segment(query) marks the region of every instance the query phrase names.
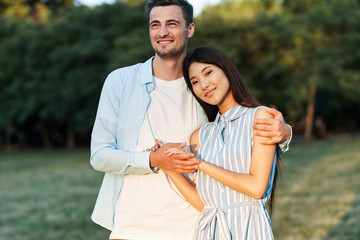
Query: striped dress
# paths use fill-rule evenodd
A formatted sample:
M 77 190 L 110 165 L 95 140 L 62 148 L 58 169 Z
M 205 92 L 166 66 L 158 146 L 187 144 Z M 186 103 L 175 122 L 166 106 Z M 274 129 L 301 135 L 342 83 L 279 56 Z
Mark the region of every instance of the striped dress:
M 253 240 L 266 239 L 273 239 L 271 227 L 271 222 L 265 206 L 269 198 L 271 193 L 276 166 L 276 155 L 275 157 L 267 189 L 262 199 L 257 200 L 247 195 L 238 192 L 228 187 L 200 171 L 195 174 L 196 188 L 205 205 L 204 209 L 200 214 L 197 223 L 197 227 L 194 235 L 194 239 L 199 240 L 207 239 L 212 240 L 242 240 L 249 239 Z M 198 152 L 198 157 L 203 160 L 229 170 L 241 173 L 249 173 L 251 160 L 252 142 L 252 126 L 253 118 L 257 108 L 246 108 L 238 105 L 222 115 L 218 114 L 214 122 L 208 123 L 201 128 L 199 134 L 200 148 Z

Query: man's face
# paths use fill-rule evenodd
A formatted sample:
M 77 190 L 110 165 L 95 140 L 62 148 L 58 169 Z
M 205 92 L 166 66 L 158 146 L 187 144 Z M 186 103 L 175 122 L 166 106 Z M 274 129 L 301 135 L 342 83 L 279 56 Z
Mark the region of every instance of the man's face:
M 149 15 L 149 32 L 152 45 L 156 53 L 160 58 L 165 59 L 177 58 L 183 54 L 185 54 L 188 38 L 192 37 L 194 32 L 194 24 L 191 24 L 187 29 L 186 25 L 181 8 L 176 5 L 172 5 L 168 6 L 164 6 L 154 7 L 151 11 Z

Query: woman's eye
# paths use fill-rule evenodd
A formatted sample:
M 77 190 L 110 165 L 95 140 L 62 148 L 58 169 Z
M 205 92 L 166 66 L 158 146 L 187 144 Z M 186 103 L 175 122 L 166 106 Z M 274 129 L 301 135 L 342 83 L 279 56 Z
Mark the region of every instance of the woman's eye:
M 205 75 L 207 76 L 211 74 L 212 72 L 213 71 L 208 71 Z
M 193 81 L 191 82 L 193 86 L 194 85 L 199 82 L 197 81 Z

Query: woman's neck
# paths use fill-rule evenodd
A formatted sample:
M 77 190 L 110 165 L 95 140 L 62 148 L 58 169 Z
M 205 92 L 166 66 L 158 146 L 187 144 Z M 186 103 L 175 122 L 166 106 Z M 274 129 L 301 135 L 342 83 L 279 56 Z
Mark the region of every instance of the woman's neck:
M 221 114 L 223 114 L 227 112 L 229 110 L 238 105 L 239 105 L 235 100 L 233 96 L 232 91 L 229 91 L 228 95 L 225 98 L 222 102 L 218 104 L 218 107 Z

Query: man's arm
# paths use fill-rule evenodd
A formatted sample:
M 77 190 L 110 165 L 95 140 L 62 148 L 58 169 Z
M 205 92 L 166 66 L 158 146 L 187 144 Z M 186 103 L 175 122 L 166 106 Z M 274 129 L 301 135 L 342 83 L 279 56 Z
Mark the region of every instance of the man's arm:
M 117 149 L 116 142 L 116 134 L 117 124 L 101 117 L 96 118 L 92 134 L 91 143 L 91 155 L 90 162 L 94 169 L 98 171 L 114 173 L 115 174 L 145 174 L 151 172 L 151 169 L 149 165 L 149 152 L 132 152 L 121 149 Z
M 180 169 L 187 170 L 191 163 L 184 160 L 190 157 L 181 156 L 183 159 L 179 159 L 174 157 L 170 158 L 168 157 L 160 151 L 155 154 L 155 155 L 150 152 L 133 152 L 122 149 L 118 149 L 117 142 L 121 140 L 123 141 L 127 139 L 117 139 L 118 124 L 118 120 L 120 105 L 120 98 L 121 92 L 114 89 L 123 89 L 123 86 L 118 86 L 118 76 L 114 76 L 114 74 L 110 74 L 104 84 L 100 98 L 98 110 L 92 133 L 91 142 L 91 155 L 90 162 L 94 169 L 98 171 L 106 172 L 123 175 L 130 174 L 146 174 L 152 172 L 152 168 L 163 166 L 172 170 L 184 172 Z M 179 146 L 179 144 L 175 145 L 172 146 Z
M 266 111 L 273 115 L 275 119 L 258 119 L 254 120 L 253 128 L 255 136 L 268 137 L 260 141 L 261 144 L 269 145 L 274 144 L 278 144 L 283 152 L 287 151 L 292 137 L 292 129 L 290 125 L 286 124 L 283 117 L 281 112 L 280 112 L 275 109 L 271 108 Z
M 122 72 L 116 71 L 109 74 L 103 85 L 96 117 L 91 138 L 91 153 L 90 162 L 94 169 L 98 171 L 107 172 L 117 174 L 145 174 L 151 172 L 151 169 L 149 165 L 149 152 L 131 152 L 124 149 L 118 149 L 118 141 L 123 141 L 127 139 L 117 139 L 118 124 L 119 114 L 125 114 L 120 112 L 120 104 L 125 104 L 120 101 L 124 87 L 122 79 Z

